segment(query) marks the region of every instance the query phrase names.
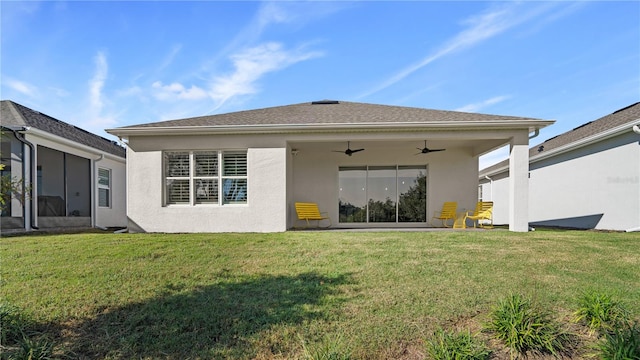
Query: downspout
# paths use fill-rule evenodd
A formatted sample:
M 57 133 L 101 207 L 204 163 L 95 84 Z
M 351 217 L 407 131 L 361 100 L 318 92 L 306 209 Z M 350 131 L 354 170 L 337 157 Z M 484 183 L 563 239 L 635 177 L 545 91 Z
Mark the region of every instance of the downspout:
M 529 139 L 532 139 L 538 136 L 540 132 L 540 131 L 537 127 L 534 132 L 534 134 L 529 136 Z
M 17 139 L 23 143 L 30 147 L 30 165 L 31 169 L 29 179 L 29 183 L 31 187 L 29 190 L 29 200 L 31 201 L 30 212 L 30 219 L 29 224 L 30 228 L 38 230 L 39 228 L 35 222 L 36 218 L 35 210 L 37 203 L 37 197 L 34 197 L 33 194 L 34 174 L 37 173 L 37 168 L 35 156 L 35 146 L 25 138 L 23 134 L 19 133 L 17 129 L 11 129 Z M 23 204 L 23 215 L 26 219 L 26 209 Z M 23 180 L 23 195 L 25 193 L 26 187 Z M 23 179 L 27 168 L 23 166 Z M 24 131 L 29 130 L 29 127 L 24 127 L 20 130 Z M 25 218 L 25 228 L 27 226 Z

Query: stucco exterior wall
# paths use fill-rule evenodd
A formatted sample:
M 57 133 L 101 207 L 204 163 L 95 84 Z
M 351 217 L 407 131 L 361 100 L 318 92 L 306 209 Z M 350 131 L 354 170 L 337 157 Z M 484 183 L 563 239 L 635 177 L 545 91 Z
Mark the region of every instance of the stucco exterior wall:
M 126 165 L 121 162 L 105 158 L 96 162 L 94 168 L 94 179 L 98 179 L 98 168 L 102 168 L 111 170 L 111 203 L 110 207 L 101 207 L 97 206 L 98 202 L 98 191 L 94 190 L 94 202 L 96 210 L 96 226 L 103 227 L 127 227 L 126 204 Z M 97 184 L 97 180 L 94 182 Z
M 630 131 L 621 135 L 540 161 L 531 164 L 529 181 L 530 197 L 530 224 L 540 225 L 609 230 L 625 230 L 640 226 L 640 146 L 637 135 Z M 508 178 L 503 175 L 493 177 L 493 200 L 495 204 L 494 220 L 495 224 L 503 224 L 509 219 L 504 217 L 508 212 L 504 205 L 508 199 Z M 483 193 L 490 193 L 490 182 L 483 182 Z
M 142 138 L 130 138 L 127 154 L 127 179 L 128 183 L 127 202 L 127 210 L 130 231 L 159 232 L 276 232 L 285 231 L 287 227 L 286 206 L 287 189 L 286 146 L 281 142 L 261 138 L 257 141 L 244 137 L 225 136 L 221 137 L 191 136 L 193 137 Z M 247 204 L 229 205 L 171 205 L 167 206 L 163 204 L 164 181 L 162 170 L 162 151 L 167 150 L 224 150 L 243 149 L 247 149 L 248 185 L 248 195 Z M 259 143 L 273 147 L 247 147 L 251 143 Z

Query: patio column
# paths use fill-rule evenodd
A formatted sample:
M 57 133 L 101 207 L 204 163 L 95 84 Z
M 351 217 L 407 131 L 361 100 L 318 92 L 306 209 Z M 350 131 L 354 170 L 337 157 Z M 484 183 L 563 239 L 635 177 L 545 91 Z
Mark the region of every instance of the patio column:
M 529 197 L 528 181 L 529 167 L 529 144 L 528 133 L 524 132 L 513 137 L 510 144 L 509 171 L 509 230 L 516 232 L 527 232 L 529 219 L 528 215 L 529 205 L 528 201 Z

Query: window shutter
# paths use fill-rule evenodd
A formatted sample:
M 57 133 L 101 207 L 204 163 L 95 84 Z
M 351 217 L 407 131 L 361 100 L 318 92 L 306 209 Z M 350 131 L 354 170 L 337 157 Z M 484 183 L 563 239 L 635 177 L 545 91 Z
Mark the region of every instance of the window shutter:
M 185 152 L 166 152 L 165 155 L 165 172 L 168 177 L 189 177 L 189 153 Z
M 110 201 L 109 190 L 104 188 L 100 188 L 98 189 L 99 201 L 99 206 L 102 207 L 108 207 L 110 206 L 109 199 Z
M 247 176 L 247 154 L 243 152 L 224 152 L 223 155 L 223 176 Z
M 214 151 L 212 152 L 197 152 L 194 154 L 195 160 L 195 176 L 200 177 L 212 177 L 218 175 L 218 153 Z
M 98 184 L 100 185 L 107 186 L 107 188 L 110 184 L 110 171 L 107 169 L 99 168 L 98 171 Z

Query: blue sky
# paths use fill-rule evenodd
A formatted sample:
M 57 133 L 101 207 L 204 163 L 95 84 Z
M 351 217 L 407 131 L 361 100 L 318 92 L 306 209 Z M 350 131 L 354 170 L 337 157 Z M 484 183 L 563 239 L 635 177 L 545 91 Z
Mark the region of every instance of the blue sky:
M 0 98 L 7 99 L 109 138 L 103 129 L 135 124 L 328 99 L 550 119 L 558 122 L 541 132 L 532 145 L 640 100 L 640 1 L 556 1 L 550 2 L 416 1 L 220 2 L 216 1 L 170 2 L 1 1 Z M 506 158 L 504 149 L 482 157 L 481 168 Z

